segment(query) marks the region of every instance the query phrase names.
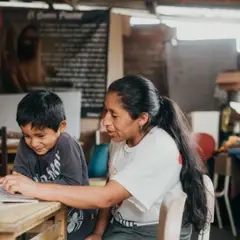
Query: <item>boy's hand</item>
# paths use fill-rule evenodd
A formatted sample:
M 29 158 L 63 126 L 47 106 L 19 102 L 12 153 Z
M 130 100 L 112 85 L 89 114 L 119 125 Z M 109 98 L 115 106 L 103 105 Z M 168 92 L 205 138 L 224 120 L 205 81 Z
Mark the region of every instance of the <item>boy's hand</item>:
M 5 177 L 0 177 L 0 185 L 2 185 Z M 12 175 L 16 175 L 14 176 L 18 175 L 22 175 L 20 174 L 15 171 L 13 171 Z
M 1 186 L 4 180 L 4 177 L 0 177 L 0 184 Z
M 19 192 L 28 197 L 35 197 L 37 192 L 37 183 L 32 180 L 29 178 L 18 173 L 16 174 L 8 175 L 3 178 L 3 181 L 1 178 L 0 182 L 3 186 L 5 190 L 12 194 Z

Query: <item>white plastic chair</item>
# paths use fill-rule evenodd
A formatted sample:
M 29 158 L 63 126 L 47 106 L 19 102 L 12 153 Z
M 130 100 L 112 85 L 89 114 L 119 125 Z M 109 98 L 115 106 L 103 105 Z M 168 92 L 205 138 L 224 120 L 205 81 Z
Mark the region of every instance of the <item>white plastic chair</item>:
M 169 191 L 165 196 L 161 205 L 159 219 L 158 236 L 157 240 L 179 240 L 180 238 L 180 233 L 182 224 L 182 220 L 184 209 L 186 198 L 187 196 L 182 190 L 176 189 L 175 190 Z
M 204 187 L 205 185 L 205 190 L 207 201 L 208 214 L 207 215 L 207 222 L 205 228 L 199 233 L 198 240 L 208 240 L 210 239 L 210 235 L 211 223 L 213 223 L 214 219 L 214 208 L 215 202 L 214 189 L 213 184 L 210 178 L 206 175 L 204 175 L 203 177 Z
M 218 201 L 218 198 L 223 197 L 224 197 L 225 202 L 229 218 L 232 231 L 234 237 L 235 236 L 236 238 L 237 234 L 236 229 L 232 213 L 228 195 L 231 173 L 231 159 L 227 153 L 220 153 L 215 160 L 214 173 L 214 186 L 216 201 L 216 212 L 218 223 L 220 229 L 223 228 Z M 224 186 L 222 191 L 216 191 L 218 186 L 218 180 L 220 175 L 225 177 L 224 178 Z
M 184 209 L 185 203 L 187 196 L 184 192 L 178 189 L 176 189 L 167 193 L 164 198 L 160 210 L 159 222 L 158 235 L 158 240 L 179 240 L 181 231 L 182 224 L 182 220 Z M 214 208 L 215 202 L 214 189 L 213 184 L 210 178 L 206 175 L 204 175 L 203 178 L 205 189 L 207 200 L 207 206 L 208 210 L 207 219 L 207 223 L 204 229 L 199 233 L 198 240 L 210 240 L 210 234 L 211 224 L 214 220 Z

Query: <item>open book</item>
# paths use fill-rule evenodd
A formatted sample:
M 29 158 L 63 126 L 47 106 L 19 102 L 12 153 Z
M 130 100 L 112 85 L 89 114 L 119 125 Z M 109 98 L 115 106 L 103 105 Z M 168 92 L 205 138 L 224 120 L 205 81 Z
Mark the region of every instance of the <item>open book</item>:
M 24 202 L 24 203 L 28 202 L 32 202 L 33 204 L 33 202 L 37 203 L 38 201 L 37 199 L 29 198 L 26 197 L 21 194 L 9 194 L 0 184 L 0 202 L 11 203 L 19 203 Z

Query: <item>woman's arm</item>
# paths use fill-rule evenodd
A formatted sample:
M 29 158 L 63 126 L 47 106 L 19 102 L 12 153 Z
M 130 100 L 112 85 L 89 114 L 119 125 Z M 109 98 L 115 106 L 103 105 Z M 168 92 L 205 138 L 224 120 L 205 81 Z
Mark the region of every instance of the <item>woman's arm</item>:
M 97 221 L 93 234 L 100 235 L 98 236 L 103 236 L 104 233 L 108 225 L 109 221 L 111 208 L 103 208 L 105 209 L 100 209 L 98 215 Z
M 0 180 L 0 184 L 2 183 L 5 189 L 11 193 L 19 192 L 26 196 L 40 199 L 48 201 L 58 201 L 63 203 L 68 206 L 76 208 L 86 209 L 95 208 L 108 208 L 123 201 L 132 195 L 121 185 L 117 181 L 111 180 L 103 187 L 83 186 L 68 186 L 52 184 L 37 183 L 26 177 L 21 175 L 9 175 Z
M 123 201 L 131 196 L 130 193 L 117 182 L 115 181 L 109 181 L 104 187 L 82 186 L 66 186 L 51 184 L 38 184 L 39 187 L 35 193 L 35 197 L 43 200 L 52 201 L 60 201 L 66 205 L 71 206 L 75 208 L 88 209 L 93 208 L 108 208 Z

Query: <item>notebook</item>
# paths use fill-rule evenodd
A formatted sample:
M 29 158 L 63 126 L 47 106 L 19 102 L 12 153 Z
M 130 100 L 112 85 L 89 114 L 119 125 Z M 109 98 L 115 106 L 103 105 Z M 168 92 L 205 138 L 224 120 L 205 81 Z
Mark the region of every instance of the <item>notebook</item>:
M 19 203 L 23 202 L 24 203 L 28 202 L 35 203 L 40 202 L 36 199 L 26 197 L 21 194 L 9 194 L 0 184 L 0 202 L 11 203 Z

